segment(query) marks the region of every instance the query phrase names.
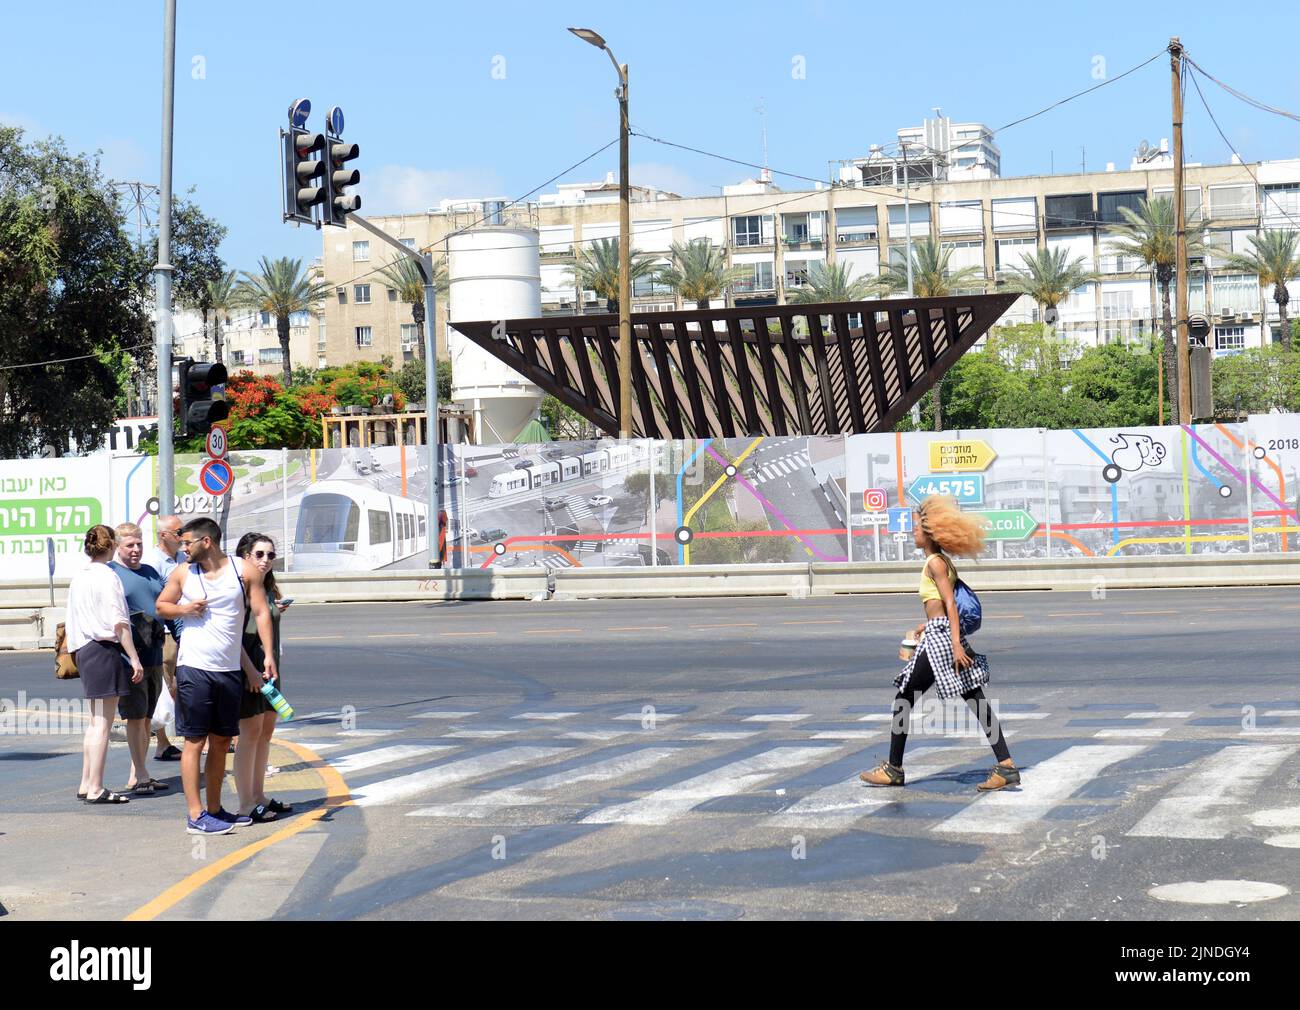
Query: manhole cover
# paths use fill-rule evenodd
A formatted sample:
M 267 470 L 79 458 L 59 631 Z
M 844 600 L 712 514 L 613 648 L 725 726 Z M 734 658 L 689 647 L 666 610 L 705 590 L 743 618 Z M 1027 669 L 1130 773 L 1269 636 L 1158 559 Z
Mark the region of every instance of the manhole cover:
M 1211 880 L 1209 881 L 1187 882 L 1157 886 L 1147 892 L 1149 896 L 1161 901 L 1208 905 L 1257 902 L 1282 897 L 1290 893 L 1287 887 L 1273 883 L 1239 880 Z
M 608 920 L 631 920 L 716 921 L 735 920 L 744 916 L 743 907 L 717 902 L 683 900 L 679 901 L 659 901 L 636 903 L 620 906 L 599 917 Z

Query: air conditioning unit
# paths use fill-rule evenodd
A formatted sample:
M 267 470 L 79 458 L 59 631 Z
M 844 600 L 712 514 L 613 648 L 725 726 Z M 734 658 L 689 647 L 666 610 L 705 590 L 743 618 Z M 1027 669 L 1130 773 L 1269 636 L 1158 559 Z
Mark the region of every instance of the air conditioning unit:
M 1231 319 L 1235 317 L 1235 311 L 1230 308 L 1221 307 L 1219 311 L 1219 315 L 1221 319 Z
M 1241 319 L 1246 322 L 1252 322 L 1254 319 L 1254 313 L 1249 311 L 1241 312 Z

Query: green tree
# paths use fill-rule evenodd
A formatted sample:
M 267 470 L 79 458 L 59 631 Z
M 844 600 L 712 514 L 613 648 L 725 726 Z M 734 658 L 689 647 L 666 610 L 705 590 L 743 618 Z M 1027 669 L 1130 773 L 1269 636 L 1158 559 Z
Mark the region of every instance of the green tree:
M 826 302 L 844 302 L 861 301 L 870 297 L 875 286 L 872 280 L 867 278 L 852 279 L 853 266 L 847 263 L 824 264 L 818 260 L 811 268 L 807 282 L 787 292 L 787 301 L 793 304 L 802 304 Z
M 617 239 L 597 239 L 581 252 L 576 263 L 570 270 L 570 276 L 575 278 L 582 289 L 594 291 L 607 302 L 607 311 L 618 312 L 619 286 L 619 243 Z M 634 283 L 639 278 L 652 276 L 658 270 L 654 258 L 645 253 L 631 252 L 629 266 L 629 284 Z
M 0 126 L 0 367 L 0 441 L 0 458 L 27 457 L 49 446 L 58 456 L 78 447 L 97 447 L 114 421 L 123 368 L 128 361 L 147 373 L 153 362 L 146 302 L 149 266 L 124 230 L 124 217 L 110 183 L 103 177 L 97 160 L 70 154 L 59 138 L 24 145 L 21 130 Z M 20 368 L 36 361 L 51 363 Z
M 396 373 L 395 380 L 408 402 L 421 403 L 426 402 L 426 372 L 424 359 L 413 359 L 404 363 L 401 369 Z M 436 376 L 437 394 L 439 403 L 445 405 L 451 401 L 452 375 L 452 368 L 450 360 L 442 359 L 437 362 Z
M 1300 235 L 1290 230 L 1266 230 L 1261 235 L 1249 237 L 1251 252 L 1230 254 L 1225 263 L 1228 267 L 1257 275 L 1261 287 L 1273 286 L 1272 296 L 1279 309 L 1281 339 L 1285 349 L 1291 350 L 1292 333 L 1288 315 L 1289 292 L 1287 286 L 1288 282 L 1300 276 Z
M 551 394 L 546 394 L 543 398 L 540 412 L 542 423 L 555 441 L 577 440 L 588 436 L 592 425 L 583 415 Z
M 1217 358 L 1212 363 L 1212 385 L 1216 420 L 1241 420 L 1252 413 L 1266 413 L 1275 409 L 1291 412 L 1300 411 L 1300 353 L 1275 344 Z
M 292 384 L 292 368 L 289 342 L 290 338 L 290 316 L 300 312 L 319 313 L 321 303 L 332 286 L 317 279 L 316 274 L 302 271 L 302 261 L 285 258 L 272 260 L 262 257 L 259 261 L 259 273 L 242 272 L 244 279 L 239 282 L 234 296 L 238 305 L 274 315 L 282 354 L 284 386 Z
M 1028 296 L 1033 299 L 1045 317 L 1047 309 L 1054 309 L 1076 289 L 1097 279 L 1097 274 L 1087 269 L 1084 256 L 1068 263 L 1066 249 L 1060 248 L 1053 250 L 1042 249 L 1022 255 L 1023 266 L 1010 268 L 999 280 L 999 285 L 1009 291 Z
M 424 333 L 425 311 L 424 298 L 425 294 L 423 277 L 416 263 L 410 257 L 402 255 L 382 268 L 379 272 L 388 287 L 396 291 L 400 301 L 411 305 L 411 315 L 420 338 L 416 343 L 418 350 L 417 357 L 423 358 L 425 351 Z M 435 298 L 446 293 L 450 287 L 445 260 L 437 260 L 434 264 L 434 278 Z
M 213 312 L 212 285 L 220 282 L 229 273 L 217 250 L 227 234 L 227 228 L 203 214 L 196 203 L 178 197 L 173 199 L 172 230 L 173 297 L 175 304 L 199 311 L 203 320 L 205 345 L 207 341 L 208 316 Z M 143 254 L 149 255 L 156 246 L 156 235 L 152 244 Z
M 687 243 L 672 243 L 673 265 L 659 271 L 658 280 L 667 285 L 685 301 L 694 302 L 699 309 L 708 310 L 711 299 L 720 297 L 726 289 L 748 274 L 747 268 L 735 266 L 727 268 L 724 249 L 714 246 L 708 238 L 700 238 Z
M 1171 311 L 1170 289 L 1175 276 L 1177 230 L 1172 199 L 1161 197 L 1154 200 L 1141 199 L 1138 212 L 1124 206 L 1120 210 L 1127 223 L 1113 227 L 1112 248 L 1122 255 L 1136 258 L 1154 271 L 1161 292 L 1162 310 L 1163 353 L 1166 386 L 1177 390 L 1176 352 Z M 1185 224 L 1186 249 L 1189 256 L 1203 251 L 1205 223 Z M 1179 423 L 1177 396 L 1170 396 L 1173 423 Z

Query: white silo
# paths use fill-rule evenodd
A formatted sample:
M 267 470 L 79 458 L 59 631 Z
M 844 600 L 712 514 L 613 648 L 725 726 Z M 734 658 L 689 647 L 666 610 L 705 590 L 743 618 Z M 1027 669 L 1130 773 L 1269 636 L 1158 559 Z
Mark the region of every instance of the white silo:
M 481 226 L 451 237 L 448 244 L 449 322 L 529 318 L 541 316 L 539 234 L 535 228 L 501 225 Z M 452 398 L 473 410 L 478 444 L 511 442 L 539 410 L 543 391 L 453 328 L 449 329 L 448 346 L 452 367 Z

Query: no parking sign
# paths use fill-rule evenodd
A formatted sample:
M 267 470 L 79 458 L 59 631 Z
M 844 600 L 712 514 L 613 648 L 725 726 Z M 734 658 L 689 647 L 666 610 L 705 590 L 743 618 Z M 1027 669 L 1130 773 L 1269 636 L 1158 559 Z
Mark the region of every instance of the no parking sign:
M 232 467 L 226 460 L 218 459 L 212 459 L 202 466 L 199 476 L 199 484 L 202 490 L 214 497 L 220 497 L 226 494 L 232 485 L 234 476 Z

